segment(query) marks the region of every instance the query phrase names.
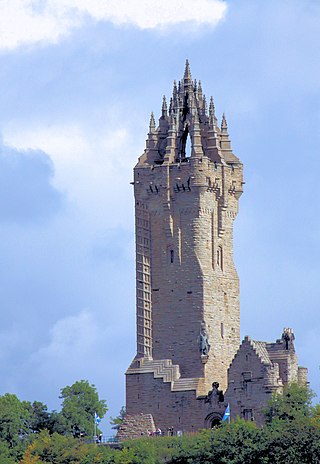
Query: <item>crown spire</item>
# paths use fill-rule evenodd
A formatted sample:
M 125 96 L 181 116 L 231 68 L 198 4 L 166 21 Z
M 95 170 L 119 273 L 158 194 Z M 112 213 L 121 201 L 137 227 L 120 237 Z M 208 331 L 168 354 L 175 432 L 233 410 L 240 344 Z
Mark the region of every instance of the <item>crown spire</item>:
M 200 80 L 192 79 L 189 62 L 187 59 L 182 79 L 173 82 L 172 94 L 168 100 L 163 96 L 159 122 L 155 120 L 153 112 L 150 118 L 145 158 L 148 164 L 175 163 L 185 159 L 185 146 L 189 134 L 191 146 L 190 158 L 200 158 L 204 156 L 213 162 L 218 163 L 239 162 L 238 158 L 232 153 L 231 142 L 228 132 L 228 127 L 225 113 L 219 123 L 215 114 L 215 107 L 213 98 L 207 98 L 203 92 Z
M 189 85 L 192 81 L 190 69 L 189 62 L 187 58 L 186 61 L 184 75 L 184 83 L 185 85 Z

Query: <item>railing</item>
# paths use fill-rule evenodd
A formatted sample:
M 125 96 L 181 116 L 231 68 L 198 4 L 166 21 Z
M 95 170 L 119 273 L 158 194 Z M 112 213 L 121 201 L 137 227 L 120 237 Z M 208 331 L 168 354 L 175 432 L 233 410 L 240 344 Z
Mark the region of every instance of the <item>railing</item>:
M 99 445 L 104 444 L 115 444 L 119 443 L 119 439 L 117 437 L 113 436 L 101 436 L 101 435 L 97 437 L 88 438 L 84 441 L 88 444 L 95 444 Z

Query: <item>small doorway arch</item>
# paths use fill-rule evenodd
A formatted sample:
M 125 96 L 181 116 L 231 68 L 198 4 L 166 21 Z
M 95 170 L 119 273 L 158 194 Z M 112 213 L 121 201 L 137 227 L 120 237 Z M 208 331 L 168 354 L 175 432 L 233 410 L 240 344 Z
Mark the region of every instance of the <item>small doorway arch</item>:
M 211 429 L 216 427 L 220 425 L 222 420 L 222 415 L 216 412 L 212 412 L 206 416 L 204 423 L 205 428 L 207 429 Z

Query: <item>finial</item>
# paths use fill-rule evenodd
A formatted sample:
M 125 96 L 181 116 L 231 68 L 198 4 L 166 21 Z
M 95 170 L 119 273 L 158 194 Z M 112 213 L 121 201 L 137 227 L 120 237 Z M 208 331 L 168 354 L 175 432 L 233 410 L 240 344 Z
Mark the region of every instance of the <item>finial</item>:
M 197 81 L 198 80 L 194 79 L 194 91 L 197 92 Z
M 198 83 L 198 94 L 201 99 L 202 96 L 202 91 L 201 80 L 199 80 Z
M 190 83 L 191 81 L 191 74 L 189 64 L 189 62 L 187 58 L 186 61 L 184 75 L 184 79 L 185 83 Z
M 221 131 L 223 132 L 227 132 L 227 123 L 225 115 L 225 113 L 223 113 L 222 118 L 221 127 Z
M 162 109 L 162 116 L 163 118 L 167 117 L 167 107 L 166 98 L 167 97 L 163 96 Z
M 149 126 L 149 132 L 151 133 L 155 132 L 156 127 L 155 122 L 154 114 L 152 111 L 151 114 Z

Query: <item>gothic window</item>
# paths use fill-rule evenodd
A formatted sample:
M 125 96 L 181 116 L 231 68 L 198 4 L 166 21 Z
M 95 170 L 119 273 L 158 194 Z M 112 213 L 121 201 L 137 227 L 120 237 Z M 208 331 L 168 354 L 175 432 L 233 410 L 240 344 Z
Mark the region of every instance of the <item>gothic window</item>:
M 170 262 L 173 263 L 174 261 L 174 250 L 170 250 Z
M 222 321 L 221 325 L 220 330 L 221 328 L 221 338 L 224 338 L 224 324 Z

